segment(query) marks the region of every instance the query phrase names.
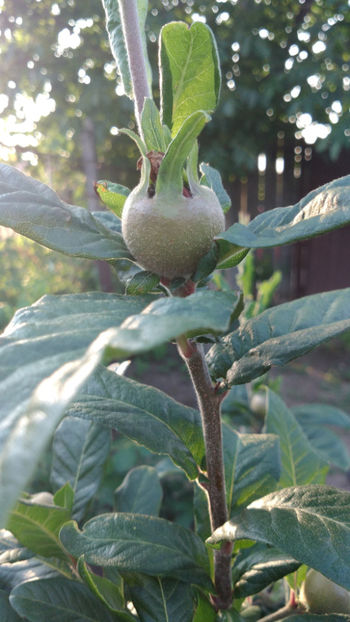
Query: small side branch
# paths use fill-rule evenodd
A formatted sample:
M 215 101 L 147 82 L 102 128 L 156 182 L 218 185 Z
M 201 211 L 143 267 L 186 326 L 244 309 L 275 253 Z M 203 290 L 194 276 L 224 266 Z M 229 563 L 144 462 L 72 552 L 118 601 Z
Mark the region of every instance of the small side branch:
M 183 341 L 178 344 L 180 353 L 188 368 L 195 390 L 202 420 L 206 453 L 206 463 L 208 479 L 207 495 L 208 493 L 211 527 L 213 531 L 228 520 L 223 459 L 221 422 L 220 407 L 223 395 L 218 394 L 210 379 L 207 365 L 201 345 L 193 342 L 187 342 L 187 348 Z M 232 542 L 223 542 L 221 549 L 214 552 L 215 568 L 215 583 L 217 594 L 212 600 L 217 609 L 228 609 L 232 602 L 231 562 L 232 548 Z

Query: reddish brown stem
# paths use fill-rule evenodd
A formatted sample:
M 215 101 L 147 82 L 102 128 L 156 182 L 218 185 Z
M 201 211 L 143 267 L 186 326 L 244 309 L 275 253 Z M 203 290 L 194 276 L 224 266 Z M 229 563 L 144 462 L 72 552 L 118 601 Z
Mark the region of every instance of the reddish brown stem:
M 210 378 L 202 347 L 198 344 L 191 342 L 192 353 L 186 357 L 180 352 L 187 365 L 195 389 L 202 420 L 206 453 L 206 464 L 208 480 L 208 489 L 207 489 L 211 527 L 213 531 L 228 520 L 224 472 L 220 407 L 222 396 L 216 392 Z M 232 601 L 231 564 L 232 548 L 232 542 L 224 542 L 219 550 L 214 551 L 214 566 L 216 594 L 212 599 L 213 603 L 217 610 L 230 608 Z

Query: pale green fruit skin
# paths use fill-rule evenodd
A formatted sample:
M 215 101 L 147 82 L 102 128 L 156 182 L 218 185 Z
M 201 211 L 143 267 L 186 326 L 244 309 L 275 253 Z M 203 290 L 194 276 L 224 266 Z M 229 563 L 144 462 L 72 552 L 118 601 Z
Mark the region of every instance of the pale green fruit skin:
M 331 581 L 312 568 L 308 573 L 302 587 L 300 597 L 300 601 L 307 609 L 313 613 L 350 613 L 350 594 L 347 590 Z
M 225 218 L 219 202 L 213 191 L 204 187 L 198 187 L 193 196 L 188 198 L 181 195 L 165 200 L 163 196 L 155 196 L 151 198 L 132 193 L 125 202 L 122 217 L 122 232 L 126 245 L 131 253 L 143 268 L 159 275 L 171 279 L 178 277 L 189 277 L 195 270 L 199 261 L 209 250 L 214 237 L 225 229 Z
M 266 415 L 266 393 L 264 392 L 259 391 L 255 393 L 254 393 L 251 399 L 250 403 L 250 407 L 253 412 L 257 415 L 262 417 Z

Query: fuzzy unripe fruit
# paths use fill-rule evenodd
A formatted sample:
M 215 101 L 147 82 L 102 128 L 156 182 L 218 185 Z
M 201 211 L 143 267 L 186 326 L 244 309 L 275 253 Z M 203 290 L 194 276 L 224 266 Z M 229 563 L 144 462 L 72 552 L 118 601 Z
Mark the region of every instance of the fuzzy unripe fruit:
M 255 605 L 251 605 L 244 609 L 240 612 L 241 617 L 243 618 L 245 622 L 256 622 L 261 616 L 261 608 Z
M 325 613 L 350 613 L 350 594 L 347 590 L 333 582 L 312 568 L 307 575 L 301 589 L 300 601 L 310 612 L 322 614 Z
M 266 393 L 262 391 L 259 391 L 254 393 L 250 401 L 250 407 L 253 412 L 257 415 L 263 418 L 266 414 Z
M 127 246 L 131 253 L 143 268 L 164 277 L 171 279 L 178 277 L 189 277 L 195 270 L 199 261 L 209 250 L 214 236 L 223 231 L 225 227 L 225 218 L 219 202 L 214 192 L 203 186 L 197 186 L 192 198 L 181 195 L 167 198 L 163 195 L 151 198 L 138 194 L 131 193 L 125 203 L 122 216 L 122 233 Z

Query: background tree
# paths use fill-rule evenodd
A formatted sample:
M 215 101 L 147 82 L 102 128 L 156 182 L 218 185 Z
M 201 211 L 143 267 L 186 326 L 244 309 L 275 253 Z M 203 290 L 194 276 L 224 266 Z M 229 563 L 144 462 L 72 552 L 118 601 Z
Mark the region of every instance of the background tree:
M 156 55 L 156 43 L 161 24 L 176 19 L 188 21 L 205 20 L 216 33 L 224 75 L 219 113 L 206 130 L 201 145 L 204 159 L 220 161 L 226 179 L 244 175 L 255 168 L 258 154 L 262 151 L 274 154 L 278 135 L 286 141 L 316 141 L 316 148 L 325 152 L 327 157 L 337 159 L 349 146 L 349 131 L 346 118 L 350 103 L 350 57 L 347 44 L 350 15 L 348 3 L 340 0 L 283 0 L 277 3 L 258 0 L 208 2 L 195 0 L 155 2 L 151 0 L 147 28 L 151 58 Z M 36 134 L 40 133 L 38 150 L 40 163 L 45 163 L 45 176 L 52 175 L 52 183 L 71 199 L 78 199 L 83 189 L 81 172 L 67 187 L 66 170 L 86 171 L 84 139 L 91 129 L 88 119 L 92 119 L 99 175 L 131 184 L 135 183 L 134 164 L 135 152 L 124 137 L 115 138 L 116 127 L 124 125 L 131 109 L 127 97 L 120 97 L 116 102 L 114 91 L 121 93 L 104 28 L 104 14 L 99 2 L 89 0 L 82 6 L 73 0 L 65 0 L 59 3 L 43 0 L 34 3 L 27 0 L 8 0 L 1 10 L 2 51 L 1 62 L 4 69 L 0 81 L 3 104 L 8 103 L 3 112 L 4 117 L 15 113 L 20 116 L 23 94 L 46 101 L 49 111 L 55 105 L 55 110 L 36 122 Z M 120 172 L 120 164 L 129 161 L 126 171 Z M 53 151 L 57 154 L 57 161 L 47 154 Z

